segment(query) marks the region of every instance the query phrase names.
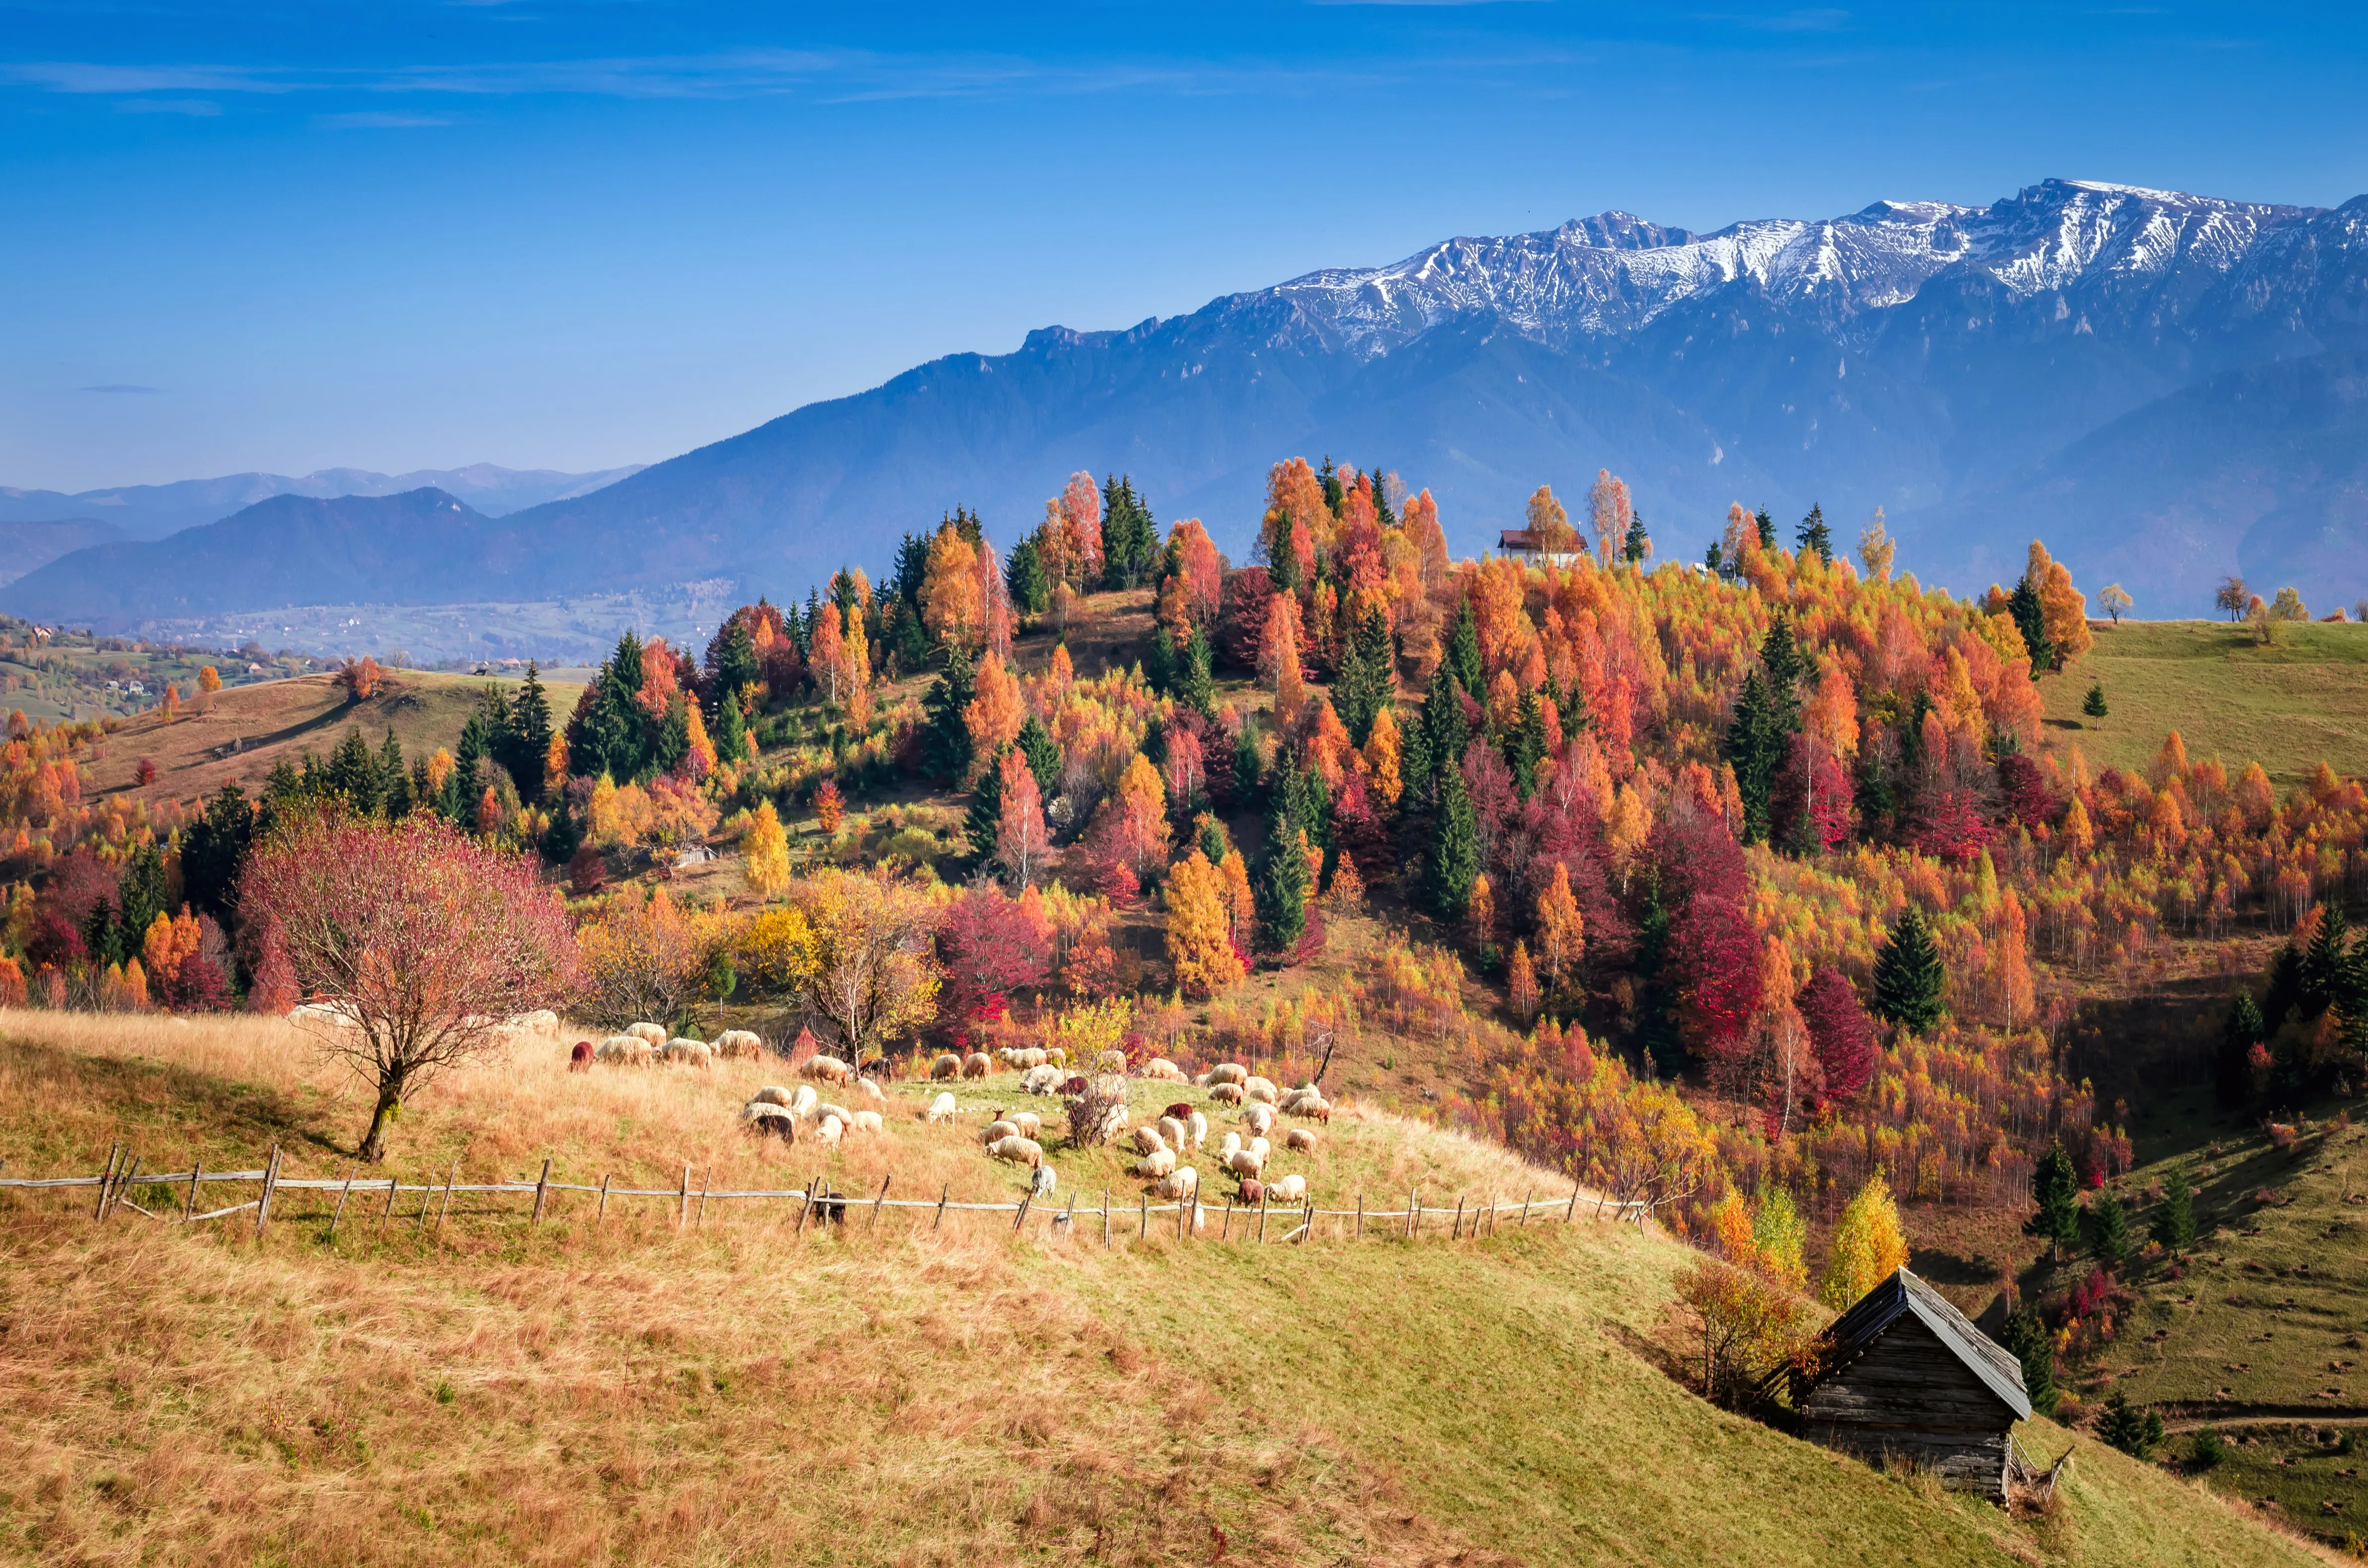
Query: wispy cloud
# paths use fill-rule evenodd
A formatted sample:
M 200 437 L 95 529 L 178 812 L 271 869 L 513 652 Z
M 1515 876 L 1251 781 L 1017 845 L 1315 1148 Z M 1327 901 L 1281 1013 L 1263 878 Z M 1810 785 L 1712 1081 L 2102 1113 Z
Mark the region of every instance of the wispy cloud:
M 153 386 L 131 383 L 106 383 L 85 386 L 78 390 L 87 393 L 147 395 L 161 393 L 164 389 Z
M 38 62 L 0 64 L 0 80 L 66 94 L 129 95 L 164 92 L 279 93 L 297 90 L 303 84 L 279 74 L 261 73 L 242 68 L 196 64 L 128 66 L 79 62 Z
M 220 116 L 223 112 L 221 105 L 209 99 L 134 97 L 121 100 L 115 106 L 119 111 L 130 113 L 172 114 L 205 118 Z
M 429 115 L 359 111 L 316 115 L 313 123 L 326 129 L 413 129 L 448 126 L 453 122 L 448 118 Z

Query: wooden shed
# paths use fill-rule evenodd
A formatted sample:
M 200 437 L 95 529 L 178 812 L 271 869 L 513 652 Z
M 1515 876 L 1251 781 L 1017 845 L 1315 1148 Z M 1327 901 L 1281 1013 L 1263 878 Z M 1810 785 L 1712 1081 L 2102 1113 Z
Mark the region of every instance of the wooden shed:
M 1843 1313 L 1823 1336 L 1821 1367 L 1795 1389 L 1805 1437 L 1875 1462 L 1909 1462 L 1936 1473 L 1944 1483 L 2003 1501 L 2007 1492 L 2012 1426 L 2032 1415 L 2019 1360 L 1969 1323 L 1950 1301 L 1903 1267 Z

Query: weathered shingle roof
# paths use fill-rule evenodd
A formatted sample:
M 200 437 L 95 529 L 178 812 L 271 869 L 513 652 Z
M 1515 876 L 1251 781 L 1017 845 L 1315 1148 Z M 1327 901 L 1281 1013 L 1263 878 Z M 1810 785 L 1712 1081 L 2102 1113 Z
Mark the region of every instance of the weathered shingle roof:
M 1828 1327 L 1826 1369 L 1816 1381 L 1839 1372 L 1905 1315 L 1914 1314 L 2022 1420 L 2032 1414 L 2020 1361 L 1972 1324 L 1956 1307 L 1904 1266 L 1872 1290 Z

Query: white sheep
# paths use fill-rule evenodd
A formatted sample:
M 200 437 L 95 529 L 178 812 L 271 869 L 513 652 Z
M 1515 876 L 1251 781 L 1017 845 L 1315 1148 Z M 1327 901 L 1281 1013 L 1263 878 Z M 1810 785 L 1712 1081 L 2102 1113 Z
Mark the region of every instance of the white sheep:
M 962 1058 L 955 1053 L 946 1052 L 939 1055 L 933 1060 L 929 1075 L 932 1080 L 951 1080 L 960 1077 Z
M 1154 1057 L 1144 1063 L 1140 1072 L 1140 1076 L 1151 1080 L 1182 1083 L 1187 1081 L 1186 1075 L 1176 1063 L 1163 1057 Z
M 1250 1100 L 1272 1104 L 1279 1099 L 1279 1092 L 1276 1085 L 1269 1080 L 1261 1076 L 1251 1076 L 1245 1080 L 1243 1087 L 1246 1097 Z
M 1292 1173 L 1281 1177 L 1269 1188 L 1269 1198 L 1289 1203 L 1300 1202 L 1305 1197 L 1307 1186 L 1304 1176 L 1297 1173 Z
M 1167 1146 L 1181 1151 L 1187 1147 L 1189 1133 L 1187 1127 L 1178 1119 L 1171 1117 L 1162 1117 L 1157 1124 L 1160 1134 Z
M 1304 1128 L 1291 1128 L 1286 1132 L 1285 1146 L 1293 1151 L 1312 1152 L 1315 1149 L 1317 1141 L 1315 1133 L 1311 1130 Z
M 986 1077 L 992 1069 L 992 1060 L 985 1052 L 973 1052 L 963 1059 L 962 1065 L 962 1078 L 966 1079 L 975 1079 Z
M 1226 1062 L 1212 1066 L 1205 1076 L 1209 1084 L 1220 1085 L 1241 1085 L 1249 1076 L 1246 1068 L 1237 1063 Z
M 1190 1113 L 1189 1123 L 1189 1134 L 1191 1148 L 1198 1149 L 1203 1146 L 1208 1131 L 1208 1120 L 1203 1113 L 1196 1109 Z
M 811 1085 L 800 1085 L 792 1092 L 790 1106 L 793 1113 L 803 1119 L 811 1117 L 818 1104 L 818 1094 Z
M 1042 1150 L 1039 1144 L 1030 1140 L 1014 1135 L 1002 1138 L 988 1147 L 986 1153 L 996 1160 L 1039 1167 L 1042 1165 Z
M 991 1146 L 1004 1138 L 1019 1136 L 1019 1131 L 1016 1125 L 1007 1119 L 999 1117 L 982 1131 L 981 1139 L 983 1145 Z
M 1252 1103 L 1243 1108 L 1239 1120 L 1255 1133 L 1262 1134 L 1270 1131 L 1277 1116 L 1273 1108 L 1263 1104 Z
M 1148 1153 L 1133 1166 L 1133 1173 L 1139 1176 L 1156 1177 L 1167 1176 L 1176 1169 L 1177 1157 L 1174 1152 L 1164 1147 Z
M 664 1058 L 668 1063 L 701 1067 L 712 1066 L 713 1055 L 712 1048 L 703 1042 L 677 1037 L 666 1041 L 664 1048 Z
M 784 1107 L 765 1101 L 750 1101 L 739 1115 L 742 1130 L 755 1136 L 779 1136 L 786 1142 L 795 1142 L 796 1120 Z
M 638 1022 L 628 1026 L 622 1032 L 645 1040 L 654 1048 L 662 1047 L 668 1039 L 669 1031 L 657 1024 L 647 1022 Z
M 788 1108 L 792 1106 L 792 1096 L 788 1088 L 778 1085 L 766 1085 L 758 1089 L 752 1097 L 751 1103 L 769 1104 Z
M 825 1101 L 817 1105 L 814 1114 L 819 1118 L 837 1117 L 844 1126 L 851 1126 L 853 1122 L 853 1112 L 836 1103 Z
M 1229 1131 L 1224 1136 L 1220 1149 L 1221 1157 L 1229 1156 L 1243 1146 L 1239 1132 Z
M 883 1088 L 876 1080 L 869 1077 L 858 1077 L 848 1086 L 856 1098 L 867 1102 L 873 1109 L 884 1107 L 887 1097 Z
M 1030 1191 L 1033 1198 L 1040 1199 L 1051 1198 L 1054 1194 L 1057 1185 L 1057 1173 L 1049 1164 L 1041 1164 L 1035 1167 L 1030 1183 Z
M 717 1055 L 729 1060 L 759 1060 L 764 1052 L 763 1041 L 755 1032 L 744 1029 L 727 1029 L 719 1034 L 714 1043 Z
M 1031 1139 L 1041 1139 L 1042 1120 L 1035 1113 L 1021 1111 L 1009 1114 L 1008 1118 L 1021 1136 Z
M 1156 1127 L 1146 1125 L 1133 1129 L 1132 1136 L 1137 1152 L 1147 1154 L 1168 1146 L 1163 1131 Z
M 816 1131 L 816 1136 L 824 1145 L 834 1145 L 839 1142 L 843 1134 L 845 1125 L 837 1115 L 825 1115 L 821 1119 Z
M 1243 1089 L 1239 1085 L 1220 1082 L 1212 1085 L 1208 1091 L 1212 1102 L 1231 1105 L 1240 1105 L 1246 1096 Z
M 842 1083 L 853 1076 L 854 1071 L 850 1063 L 827 1054 L 818 1054 L 807 1060 L 801 1069 L 803 1075 L 836 1084 Z
M 859 1132 L 880 1134 L 883 1130 L 883 1117 L 880 1111 L 871 1109 L 855 1111 L 850 1130 Z
M 1264 1156 L 1247 1149 L 1237 1149 L 1224 1154 L 1223 1163 L 1225 1169 L 1238 1176 L 1256 1178 L 1261 1175 L 1265 1162 Z
M 1104 1112 L 1099 1129 L 1099 1134 L 1104 1140 L 1115 1139 L 1127 1129 L 1129 1122 L 1129 1108 L 1122 1103 L 1111 1107 Z
M 1196 1170 L 1190 1166 L 1181 1166 L 1165 1175 L 1151 1189 L 1151 1197 L 1165 1200 L 1188 1199 L 1197 1195 L 1198 1177 Z
M 1259 1136 L 1251 1139 L 1247 1146 L 1249 1152 L 1255 1155 L 1262 1162 L 1268 1158 L 1270 1153 L 1270 1144 L 1265 1137 Z
M 922 1113 L 922 1120 L 927 1124 L 936 1124 L 953 1120 L 959 1112 L 954 1096 L 949 1092 L 939 1092 Z
M 616 1035 L 605 1038 L 595 1049 L 595 1061 L 621 1065 L 647 1065 L 652 1062 L 654 1053 L 649 1042 L 636 1035 Z
M 1034 1096 L 1055 1094 L 1068 1076 L 1064 1068 L 1050 1064 L 1042 1064 L 1028 1069 L 1021 1081 L 1021 1089 L 1026 1093 Z

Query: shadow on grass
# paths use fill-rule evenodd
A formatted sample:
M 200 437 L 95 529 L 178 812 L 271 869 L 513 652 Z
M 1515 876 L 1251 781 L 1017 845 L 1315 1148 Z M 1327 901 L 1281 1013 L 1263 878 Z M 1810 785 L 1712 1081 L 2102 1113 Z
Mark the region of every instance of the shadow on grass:
M 31 1142 L 48 1159 L 86 1158 L 86 1152 L 59 1145 L 90 1121 L 111 1129 L 105 1135 L 138 1144 L 154 1142 L 157 1156 L 191 1149 L 209 1160 L 235 1150 L 243 1159 L 258 1157 L 270 1143 L 305 1145 L 324 1153 L 351 1158 L 353 1144 L 332 1138 L 317 1116 L 280 1091 L 153 1061 L 86 1055 L 48 1045 L 12 1039 L 0 1040 L 0 1066 L 30 1089 Z

